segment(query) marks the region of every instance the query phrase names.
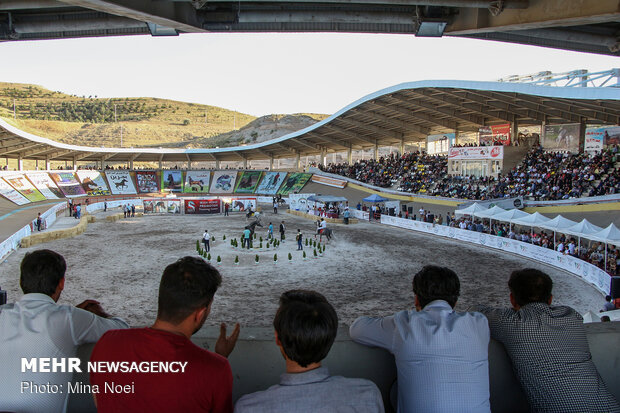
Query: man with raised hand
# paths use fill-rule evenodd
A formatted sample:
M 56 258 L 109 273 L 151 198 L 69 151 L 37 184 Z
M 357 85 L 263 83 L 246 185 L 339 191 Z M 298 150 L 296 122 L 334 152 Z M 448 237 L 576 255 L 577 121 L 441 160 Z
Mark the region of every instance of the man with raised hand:
M 292 290 L 281 294 L 280 305 L 274 320 L 275 340 L 286 363 L 286 373 L 281 375 L 280 384 L 272 386 L 266 390 L 243 396 L 236 404 L 234 413 L 312 413 L 316 412 L 329 413 L 341 412 L 380 413 L 384 411 L 381 395 L 376 385 L 368 380 L 330 376 L 328 369 L 320 364 L 329 352 L 336 336 L 338 324 L 338 318 L 334 309 L 324 296 L 314 291 Z
M 65 285 L 66 262 L 62 255 L 50 250 L 44 249 L 26 253 L 20 265 L 20 286 L 24 294 L 17 303 L 0 306 L 0 364 L 2 368 L 0 375 L 0 411 L 31 412 L 66 412 L 68 396 L 67 383 L 71 381 L 73 371 L 85 371 L 86 363 L 81 364 L 76 357 L 78 345 L 96 342 L 107 330 L 127 328 L 127 323 L 120 318 L 111 318 L 95 300 L 87 300 L 75 307 L 57 304 Z M 78 370 L 69 366 L 71 362 L 76 363 Z
M 232 412 L 232 374 L 227 358 L 233 350 L 241 329 L 237 323 L 231 336 L 226 337 L 226 325 L 222 323 L 214 353 L 194 345 L 189 338 L 202 327 L 210 313 L 215 293 L 221 284 L 221 276 L 215 268 L 200 258 L 187 256 L 166 267 L 160 282 L 157 319 L 151 327 L 107 332 L 97 343 L 90 360 L 106 370 L 90 372 L 91 384 L 98 387 L 99 393 L 93 392 L 99 412 L 209 412 L 213 413 Z M 110 372 L 111 362 L 125 363 L 129 371 Z M 129 390 L 125 392 L 104 392 L 109 383 Z M 146 366 L 147 371 L 130 370 L 134 366 Z
M 609 392 L 597 371 L 592 359 L 581 315 L 568 306 L 551 306 L 552 298 L 552 280 L 547 274 L 536 269 L 524 269 L 512 272 L 508 283 L 512 308 L 496 309 L 486 306 L 479 306 L 475 308 L 487 316 L 492 337 L 503 344 L 512 362 L 514 370 L 531 406 L 532 411 L 565 413 L 602 412 L 620 412 L 620 405 Z
M 458 276 L 448 268 L 428 265 L 424 267 L 413 277 L 413 291 L 415 295 L 415 310 L 404 310 L 390 316 L 377 318 L 360 317 L 350 326 L 350 335 L 353 340 L 364 345 L 380 347 L 390 351 L 395 357 L 397 372 L 397 400 L 392 400 L 399 413 L 416 412 L 451 413 L 490 412 L 489 391 L 488 348 L 490 337 L 487 321 L 483 314 L 472 312 L 455 312 L 454 308 L 460 293 L 460 284 Z

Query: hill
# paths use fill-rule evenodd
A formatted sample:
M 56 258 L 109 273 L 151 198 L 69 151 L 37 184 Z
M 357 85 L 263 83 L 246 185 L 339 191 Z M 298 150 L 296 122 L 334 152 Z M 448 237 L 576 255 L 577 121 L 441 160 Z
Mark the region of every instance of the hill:
M 153 98 L 99 98 L 95 96 L 77 96 L 49 90 L 37 85 L 9 83 L 0 83 L 0 116 L 22 130 L 60 142 L 86 146 L 129 147 L 200 147 L 231 146 L 241 143 L 249 143 L 273 138 L 307 126 L 328 115 L 273 115 L 260 118 L 255 130 L 247 127 L 249 123 L 258 119 L 253 116 L 213 106 Z M 271 126 L 268 118 L 274 119 Z

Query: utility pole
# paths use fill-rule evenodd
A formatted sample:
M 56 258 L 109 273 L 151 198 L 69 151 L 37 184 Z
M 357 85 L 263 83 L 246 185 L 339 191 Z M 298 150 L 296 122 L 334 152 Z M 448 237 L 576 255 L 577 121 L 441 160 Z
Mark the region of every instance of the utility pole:
M 122 149 L 123 146 L 123 126 L 121 123 L 121 128 L 120 141 L 120 145 Z
M 16 103 L 14 98 L 13 100 L 13 111 L 14 119 L 16 119 Z

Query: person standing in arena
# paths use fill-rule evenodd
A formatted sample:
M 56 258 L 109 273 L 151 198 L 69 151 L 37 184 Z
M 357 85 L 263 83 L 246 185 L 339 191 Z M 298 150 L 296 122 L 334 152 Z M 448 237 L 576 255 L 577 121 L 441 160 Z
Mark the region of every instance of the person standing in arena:
M 284 242 L 285 238 L 285 221 L 282 221 L 279 227 L 280 237 L 282 242 Z
M 195 345 L 190 339 L 193 334 L 200 330 L 210 313 L 215 293 L 221 284 L 221 275 L 214 267 L 197 257 L 184 257 L 165 268 L 160 282 L 157 317 L 152 327 L 110 331 L 99 340 L 92 352 L 91 362 L 117 362 L 140 363 L 145 362 L 176 363 L 175 372 L 128 372 L 112 371 L 98 372 L 90 371 L 90 383 L 104 388 L 106 383 L 132 387 L 135 391 L 126 393 L 102 392 L 93 395 L 99 413 L 114 412 L 195 412 L 232 413 L 232 372 L 227 358 L 234 348 L 241 329 L 237 323 L 231 335 L 226 337 L 226 324 L 221 324 L 219 337 L 212 352 Z
M 620 412 L 620 405 L 607 388 L 593 363 L 584 327 L 582 316 L 573 309 L 566 306 L 551 306 L 553 281 L 546 273 L 536 269 L 525 269 L 512 272 L 508 283 L 512 308 L 501 309 L 478 305 L 476 309 L 487 316 L 492 338 L 503 344 L 511 360 L 518 379 L 531 407 L 532 411 L 543 412 L 581 413 L 586 412 Z
M 364 345 L 381 347 L 394 354 L 398 373 L 397 396 L 392 398 L 392 402 L 399 413 L 414 412 L 452 413 L 457 412 L 490 413 L 488 355 L 490 335 L 487 321 L 483 314 L 475 312 L 455 312 L 454 308 L 460 294 L 460 284 L 458 276 L 449 268 L 427 265 L 414 276 L 412 285 L 415 298 L 415 310 L 406 310 L 387 317 L 359 317 L 350 327 L 350 335 L 353 340 Z
M 296 238 L 298 246 L 297 250 L 303 250 L 303 242 L 302 244 L 303 239 L 303 235 L 300 229 L 298 229 L 298 234 L 297 232 Z
M 206 228 L 204 234 L 203 232 L 202 241 L 204 245 L 204 248 L 207 253 L 210 252 L 210 240 L 211 236 L 208 231 Z

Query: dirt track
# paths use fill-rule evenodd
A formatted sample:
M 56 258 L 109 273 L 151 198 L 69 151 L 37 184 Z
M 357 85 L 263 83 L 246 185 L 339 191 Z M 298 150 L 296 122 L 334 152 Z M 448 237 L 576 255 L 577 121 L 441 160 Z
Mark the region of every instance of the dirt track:
M 474 303 L 508 306 L 507 277 L 513 269 L 527 267 L 539 268 L 549 273 L 554 281 L 554 302 L 572 306 L 582 313 L 588 310 L 598 311 L 603 299 L 595 289 L 568 273 L 524 259 L 485 248 L 464 246 L 445 240 L 404 230 L 364 222 L 356 225 L 331 225 L 336 237 L 327 245 L 325 256 L 303 261 L 293 237 L 298 227 L 305 235 L 314 234 L 314 225 L 310 221 L 287 214 L 266 214 L 263 219 L 265 227 L 257 232 L 266 238 L 266 224 L 273 222 L 276 234 L 279 222 L 284 218 L 287 228 L 287 240 L 277 251 L 279 262 L 273 265 L 274 250 L 259 252 L 260 265 L 253 264 L 256 251 L 233 250 L 229 243 L 230 237 L 239 237 L 245 224 L 244 216 L 151 216 L 111 223 L 99 218 L 83 235 L 16 251 L 0 267 L 0 285 L 9 292 L 9 303 L 19 298 L 19 263 L 28 250 L 43 248 L 53 249 L 66 257 L 68 265 L 65 290 L 60 303 L 76 304 L 87 298 L 98 299 L 110 313 L 124 317 L 134 326 L 148 325 L 155 319 L 158 284 L 164 267 L 182 256 L 195 254 L 195 243 L 207 227 L 217 240 L 211 251 L 213 263 L 219 254 L 224 262 L 219 268 L 225 281 L 216 296 L 208 325 L 238 321 L 247 326 L 270 326 L 280 293 L 293 288 L 313 289 L 325 294 L 335 307 L 343 324 L 348 324 L 359 315 L 385 315 L 412 306 L 411 280 L 414 273 L 423 265 L 432 263 L 452 267 L 461 279 L 461 297 L 456 309 L 464 310 Z M 239 255 L 240 265 L 233 265 L 235 255 Z M 290 251 L 293 255 L 293 262 L 289 264 L 287 256 Z M 309 258 L 313 250 L 306 249 Z

